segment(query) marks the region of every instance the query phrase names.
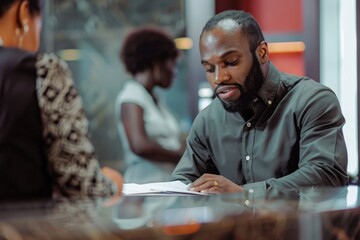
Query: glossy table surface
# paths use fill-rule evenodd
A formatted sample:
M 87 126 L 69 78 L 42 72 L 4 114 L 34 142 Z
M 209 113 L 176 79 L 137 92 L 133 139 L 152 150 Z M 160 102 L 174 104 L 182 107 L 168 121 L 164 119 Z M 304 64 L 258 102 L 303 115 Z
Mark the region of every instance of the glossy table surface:
M 289 192 L 271 191 L 262 196 L 256 196 L 251 190 L 242 193 L 200 196 L 184 195 L 135 196 L 123 196 L 117 199 L 56 199 L 45 201 L 13 203 L 0 203 L 0 239 L 360 239 L 360 188 L 355 185 L 342 188 L 312 188 Z

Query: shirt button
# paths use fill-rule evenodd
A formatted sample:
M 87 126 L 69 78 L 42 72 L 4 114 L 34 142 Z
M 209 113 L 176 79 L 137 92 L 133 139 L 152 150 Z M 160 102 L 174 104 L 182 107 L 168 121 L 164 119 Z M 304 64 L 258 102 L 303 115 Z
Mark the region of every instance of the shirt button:
M 258 98 L 255 98 L 253 101 L 255 104 L 258 100 Z
M 248 155 L 244 158 L 248 161 L 250 160 L 250 156 Z
M 249 128 L 253 125 L 249 122 L 245 124 L 247 125 L 246 126 Z
M 273 103 L 271 102 L 273 101 L 269 100 L 267 101 L 268 105 L 271 105 Z

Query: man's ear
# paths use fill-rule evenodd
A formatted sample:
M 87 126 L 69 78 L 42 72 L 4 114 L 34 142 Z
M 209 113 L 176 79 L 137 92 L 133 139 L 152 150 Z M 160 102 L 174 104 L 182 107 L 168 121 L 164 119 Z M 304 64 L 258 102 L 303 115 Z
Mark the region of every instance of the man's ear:
M 259 44 L 257 51 L 258 53 L 259 61 L 262 65 L 263 64 L 267 62 L 269 58 L 269 54 L 267 42 L 263 41 Z
M 27 1 L 21 1 L 19 6 L 18 15 L 18 24 L 21 26 L 17 26 L 21 29 L 23 29 L 25 25 L 28 25 L 29 23 L 29 19 L 31 18 L 29 8 L 29 2 Z

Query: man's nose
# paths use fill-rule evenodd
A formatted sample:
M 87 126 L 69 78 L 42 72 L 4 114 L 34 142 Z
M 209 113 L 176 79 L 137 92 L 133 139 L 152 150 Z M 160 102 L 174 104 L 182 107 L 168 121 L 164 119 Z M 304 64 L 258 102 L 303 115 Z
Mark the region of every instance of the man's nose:
M 217 67 L 216 69 L 215 76 L 215 84 L 220 84 L 229 80 L 230 80 L 230 76 L 228 72 L 225 68 L 221 67 Z

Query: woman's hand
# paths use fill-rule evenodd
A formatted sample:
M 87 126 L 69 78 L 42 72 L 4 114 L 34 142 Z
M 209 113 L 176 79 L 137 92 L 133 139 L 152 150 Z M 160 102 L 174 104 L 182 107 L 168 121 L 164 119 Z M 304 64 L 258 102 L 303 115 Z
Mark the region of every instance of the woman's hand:
M 114 195 L 119 196 L 122 194 L 123 183 L 123 179 L 121 174 L 116 170 L 109 167 L 103 167 L 102 169 L 102 173 L 110 180 L 115 183 L 115 184 L 117 187 L 117 193 Z
M 240 192 L 244 190 L 244 188 L 243 187 L 238 185 L 224 177 L 220 175 L 210 174 L 204 174 L 199 178 L 191 184 L 189 190 L 192 191 L 204 193 L 225 193 Z
M 123 183 L 123 178 L 121 174 L 116 170 L 109 167 L 103 167 L 101 170 L 104 176 L 106 177 L 114 183 L 117 187 L 117 191 L 114 196 L 104 201 L 103 206 L 106 207 L 112 206 L 118 203 L 122 195 Z

